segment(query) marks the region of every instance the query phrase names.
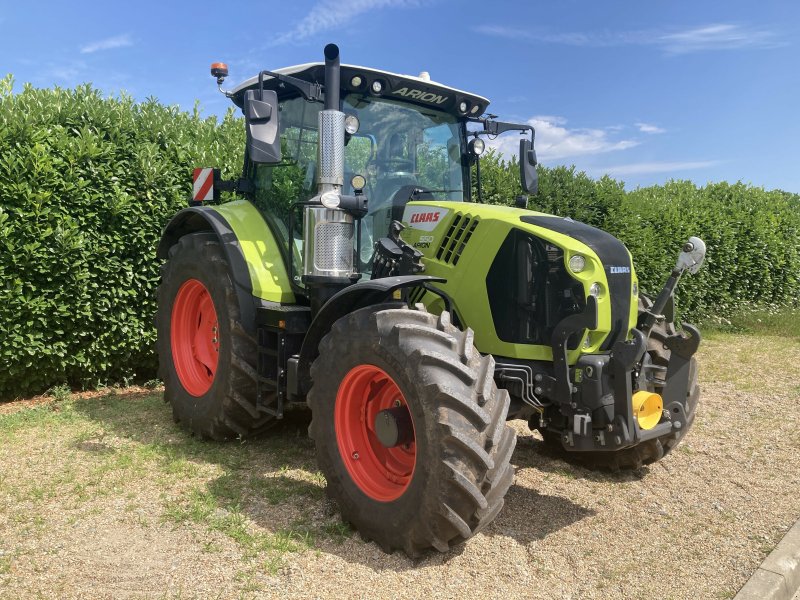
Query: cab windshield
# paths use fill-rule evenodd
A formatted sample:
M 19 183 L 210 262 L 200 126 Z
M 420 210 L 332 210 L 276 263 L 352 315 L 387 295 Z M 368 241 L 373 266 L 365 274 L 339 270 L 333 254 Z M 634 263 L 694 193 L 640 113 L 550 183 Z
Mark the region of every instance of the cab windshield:
M 352 175 L 362 174 L 368 182 L 365 191 L 369 200 L 369 211 L 363 222 L 361 257 L 365 263 L 370 257 L 374 240 L 387 235 L 392 220 L 400 220 L 406 202 L 415 199 L 430 199 L 456 201 L 464 201 L 464 167 L 460 125 L 453 115 L 384 98 L 352 94 L 345 97 L 343 107 L 344 113 L 356 115 L 360 123 L 358 132 L 348 140 L 345 150 L 345 188 L 347 192 Z
M 367 182 L 364 191 L 368 198 L 369 213 L 362 220 L 362 236 L 359 251 L 362 272 L 368 272 L 374 241 L 387 235 L 392 220 L 401 220 L 405 203 L 417 199 L 464 201 L 464 182 L 468 175 L 462 144 L 462 126 L 455 117 L 446 113 L 384 98 L 350 94 L 343 99 L 342 111 L 357 116 L 360 123 L 357 133 L 346 140 L 343 194 L 354 194 L 351 184 L 354 175 L 363 175 Z M 255 185 L 255 203 L 272 220 L 276 220 L 296 265 L 302 240 L 299 219 L 295 219 L 290 233 L 290 216 L 292 203 L 310 199 L 316 192 L 317 114 L 322 107 L 296 97 L 280 102 L 280 121 L 283 162 L 276 165 L 251 165 L 250 175 Z

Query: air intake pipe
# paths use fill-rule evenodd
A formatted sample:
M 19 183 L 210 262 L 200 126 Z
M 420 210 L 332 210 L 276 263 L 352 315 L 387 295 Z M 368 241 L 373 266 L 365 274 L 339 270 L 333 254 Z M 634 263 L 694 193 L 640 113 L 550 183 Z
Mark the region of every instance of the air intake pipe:
M 309 201 L 304 213 L 304 271 L 303 280 L 307 287 L 314 315 L 328 299 L 339 290 L 354 282 L 359 277 L 354 268 L 354 248 L 355 226 L 353 213 L 342 208 L 342 188 L 344 180 L 344 166 L 345 114 L 339 110 L 340 94 L 340 72 L 339 49 L 335 44 L 329 44 L 324 48 L 325 62 L 325 97 L 324 110 L 319 112 L 318 127 L 317 195 Z

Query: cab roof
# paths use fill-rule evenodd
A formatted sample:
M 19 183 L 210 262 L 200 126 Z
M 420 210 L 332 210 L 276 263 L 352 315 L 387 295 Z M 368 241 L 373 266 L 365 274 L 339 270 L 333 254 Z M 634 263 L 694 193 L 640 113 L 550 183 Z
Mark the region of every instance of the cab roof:
M 461 117 L 467 116 L 476 117 L 484 113 L 490 101 L 483 97 L 419 77 L 394 73 L 360 66 L 342 64 L 341 69 L 341 83 L 342 93 L 360 93 L 389 98 L 440 110 Z M 309 82 L 324 84 L 325 65 L 321 61 L 287 67 L 275 70 L 278 74 L 289 75 Z M 258 74 L 238 85 L 230 93 L 233 101 L 238 107 L 243 107 L 245 90 L 258 88 Z M 278 83 L 273 77 L 264 76 L 264 88 L 277 90 L 279 96 L 296 95 L 291 87 L 278 88 Z M 375 93 L 372 86 L 377 80 L 381 85 L 381 93 Z M 466 104 L 466 111 L 461 110 L 462 102 Z

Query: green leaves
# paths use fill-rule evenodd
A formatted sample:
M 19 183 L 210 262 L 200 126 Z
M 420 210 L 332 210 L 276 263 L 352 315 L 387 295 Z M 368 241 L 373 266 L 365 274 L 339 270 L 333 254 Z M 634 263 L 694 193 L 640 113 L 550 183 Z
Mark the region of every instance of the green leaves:
M 38 392 L 65 381 L 76 387 L 131 378 L 152 379 L 155 373 L 154 332 L 155 290 L 160 274 L 154 251 L 167 220 L 186 204 L 191 194 L 192 170 L 195 166 L 218 166 L 229 179 L 240 170 L 244 127 L 230 114 L 222 123 L 161 105 L 152 99 L 136 105 L 130 97 L 106 98 L 86 84 L 73 90 L 41 90 L 27 86 L 15 95 L 10 76 L 0 80 L 0 333 L 0 399 Z

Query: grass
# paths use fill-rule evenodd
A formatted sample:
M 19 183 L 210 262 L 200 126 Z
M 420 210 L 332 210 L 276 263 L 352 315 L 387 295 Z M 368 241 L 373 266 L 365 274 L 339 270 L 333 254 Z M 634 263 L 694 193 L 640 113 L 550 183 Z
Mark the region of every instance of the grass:
M 713 336 L 722 333 L 744 334 L 758 336 L 773 336 L 785 338 L 795 341 L 800 341 L 800 308 L 760 308 L 743 310 L 728 319 L 714 318 L 705 320 L 700 326 L 702 332 Z
M 704 361 L 701 367 L 701 373 L 707 383 L 736 381 L 739 389 L 752 392 L 764 389 L 763 368 L 759 368 L 759 361 L 765 361 L 786 366 L 782 369 L 772 369 L 771 383 L 779 382 L 784 389 L 800 394 L 800 385 L 797 381 L 792 366 L 800 349 L 800 309 L 754 309 L 741 312 L 728 320 L 709 320 L 699 325 L 704 338 L 701 350 L 712 353 L 724 360 Z M 773 418 L 768 414 L 758 414 L 751 417 L 756 420 Z
M 0 516 L 7 512 L 10 521 L 34 535 L 46 529 L 48 508 L 54 504 L 70 514 L 66 522 L 73 525 L 81 522 L 80 514 L 103 513 L 115 501 L 123 518 L 139 528 L 169 527 L 193 533 L 200 553 L 220 553 L 232 543 L 240 555 L 243 573 L 247 573 L 244 591 L 256 587 L 253 578 L 258 573 L 275 574 L 281 569 L 286 554 L 306 551 L 330 540 L 339 543 L 353 534 L 336 516 L 311 521 L 304 515 L 323 502 L 325 481 L 313 462 L 313 444 L 305 435 L 304 416 L 289 421 L 266 439 L 226 444 L 200 441 L 175 427 L 160 394 L 115 392 L 99 398 L 81 399 L 62 391 L 52 393 L 48 402 L 0 414 L 0 461 L 11 461 L 17 465 L 0 476 Z M 11 569 L 12 557 L 0 554 L 0 574 Z M 35 470 L 36 476 L 13 477 L 13 471 Z
M 0 575 L 4 575 L 10 573 L 11 570 L 12 558 L 10 555 L 4 555 L 0 557 Z

